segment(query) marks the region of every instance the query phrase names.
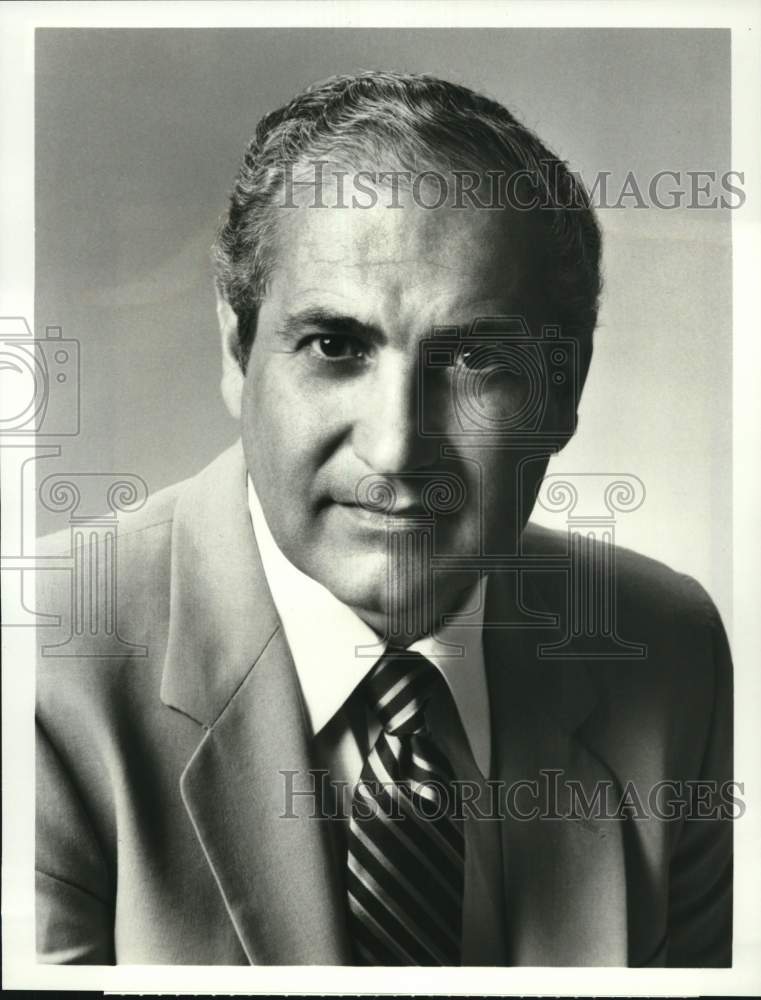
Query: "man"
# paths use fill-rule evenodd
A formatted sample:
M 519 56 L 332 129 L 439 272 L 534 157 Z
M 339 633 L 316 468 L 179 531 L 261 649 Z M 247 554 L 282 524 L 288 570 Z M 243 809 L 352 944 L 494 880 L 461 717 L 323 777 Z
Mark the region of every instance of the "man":
M 49 640 L 38 673 L 37 933 L 41 960 L 50 962 L 239 964 L 728 965 L 731 959 L 731 694 L 730 659 L 718 613 L 698 583 L 625 550 L 615 553 L 615 590 L 602 599 L 617 631 L 586 629 L 584 647 L 564 645 L 570 610 L 607 579 L 613 555 L 602 545 L 582 546 L 526 523 L 551 454 L 570 438 L 589 361 L 600 285 L 598 228 L 579 180 L 501 106 L 464 88 L 428 77 L 368 72 L 326 81 L 264 118 L 246 152 L 216 249 L 225 404 L 240 422 L 242 442 L 193 479 L 161 492 L 118 531 L 118 633 L 146 650 L 146 657 L 57 657 Z M 68 600 L 68 574 L 48 572 L 42 582 L 39 611 L 63 611 Z

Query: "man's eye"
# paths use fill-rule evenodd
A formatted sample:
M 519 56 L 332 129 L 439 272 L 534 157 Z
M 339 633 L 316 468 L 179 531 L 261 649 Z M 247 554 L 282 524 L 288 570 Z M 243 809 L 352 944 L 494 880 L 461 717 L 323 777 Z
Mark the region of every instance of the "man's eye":
M 361 360 L 367 355 L 364 346 L 357 338 L 345 335 L 322 335 L 311 338 L 308 345 L 312 352 L 322 360 L 339 361 Z

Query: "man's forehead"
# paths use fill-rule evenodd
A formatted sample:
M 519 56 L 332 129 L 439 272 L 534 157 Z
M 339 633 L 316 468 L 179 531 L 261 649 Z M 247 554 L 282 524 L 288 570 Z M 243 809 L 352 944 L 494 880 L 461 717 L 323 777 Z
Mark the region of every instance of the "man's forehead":
M 541 260 L 533 222 L 522 213 L 506 209 L 455 208 L 449 204 L 433 209 L 415 203 L 410 190 L 400 194 L 397 205 L 382 200 L 368 207 L 351 204 L 351 196 L 343 191 L 344 205 L 328 204 L 318 207 L 304 191 L 293 205 L 276 208 L 272 269 L 287 271 L 289 283 L 311 281 L 320 275 L 317 284 L 381 286 L 388 292 L 409 291 L 434 284 L 448 286 L 459 296 L 466 290 L 471 297 L 480 298 L 512 293 L 518 286 L 532 284 Z

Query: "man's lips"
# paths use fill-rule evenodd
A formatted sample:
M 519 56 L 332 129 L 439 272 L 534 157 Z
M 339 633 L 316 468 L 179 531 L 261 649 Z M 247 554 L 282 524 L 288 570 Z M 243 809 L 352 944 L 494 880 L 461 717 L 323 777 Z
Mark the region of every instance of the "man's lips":
M 417 517 L 425 516 L 430 514 L 421 503 L 417 501 L 398 503 L 389 509 L 380 506 L 364 505 L 359 504 L 355 501 L 349 501 L 335 500 L 335 504 L 358 516 L 372 519 L 383 518 L 394 518 Z

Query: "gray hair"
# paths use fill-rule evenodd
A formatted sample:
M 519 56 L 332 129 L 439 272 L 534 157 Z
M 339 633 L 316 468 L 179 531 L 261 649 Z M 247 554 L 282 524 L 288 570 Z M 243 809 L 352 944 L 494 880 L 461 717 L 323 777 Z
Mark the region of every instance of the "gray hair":
M 601 234 L 587 192 L 578 176 L 502 105 L 465 87 L 427 75 L 370 71 L 338 76 L 313 85 L 261 119 L 249 143 L 233 187 L 229 208 L 214 247 L 216 287 L 238 317 L 238 361 L 245 368 L 256 328 L 256 319 L 272 264 L 273 202 L 283 190 L 286 175 L 308 160 L 327 156 L 359 170 L 369 164 L 386 167 L 391 161 L 405 169 L 419 170 L 421 166 L 521 174 L 521 185 L 540 199 L 534 213 L 545 225 L 552 271 L 547 287 L 564 336 L 577 338 L 584 375 L 589 362 L 601 288 L 600 266 Z

